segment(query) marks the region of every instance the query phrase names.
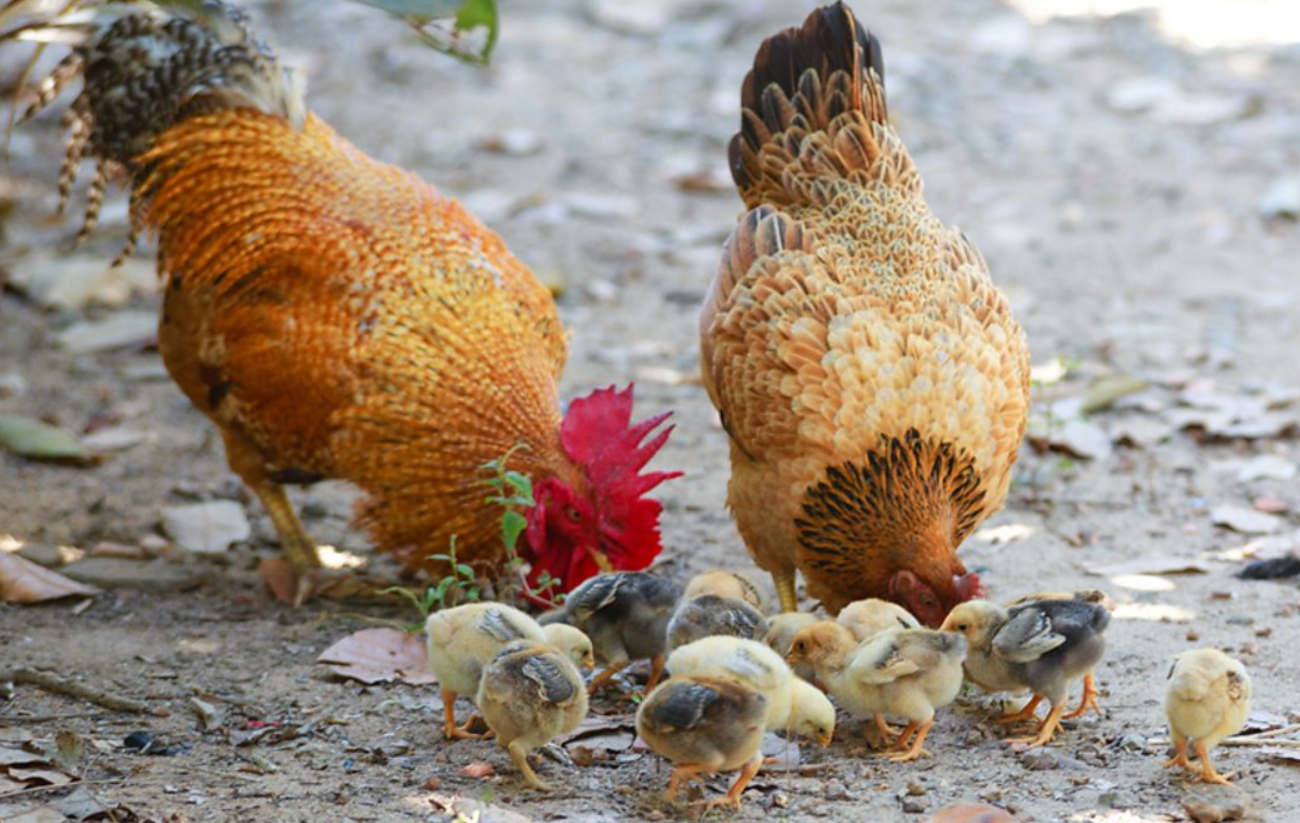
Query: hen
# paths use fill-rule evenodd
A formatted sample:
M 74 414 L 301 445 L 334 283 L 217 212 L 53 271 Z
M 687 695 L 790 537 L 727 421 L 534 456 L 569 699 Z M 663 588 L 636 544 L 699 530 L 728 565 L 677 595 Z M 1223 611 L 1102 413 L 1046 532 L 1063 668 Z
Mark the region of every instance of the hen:
M 331 478 L 352 481 L 368 495 L 359 517 L 382 550 L 396 553 L 405 564 L 440 573 L 453 536 L 459 560 L 482 573 L 500 573 L 505 558 L 500 506 L 490 502 L 485 464 L 509 454 L 509 467 L 530 479 L 534 496 L 520 550 L 535 582 L 544 572 L 570 589 L 601 569 L 643 569 L 659 551 L 659 502 L 642 496 L 674 473 L 641 471 L 670 434 L 657 428 L 666 414 L 631 425 L 632 390 L 601 389 L 561 410 L 556 384 L 566 360 L 566 339 L 551 295 L 498 236 L 455 201 L 408 172 L 373 161 L 305 109 L 298 83 L 269 50 L 249 33 L 243 14 L 220 3 L 175 4 L 175 12 L 132 6 L 111 25 L 92 30 L 42 86 L 28 117 L 46 106 L 77 76 L 84 86 L 70 108 L 71 131 L 59 191 L 65 201 L 83 155 L 98 161 L 86 224 L 92 226 L 109 176 L 124 172 L 131 187 L 132 240 L 142 230 L 158 236 L 157 268 L 165 284 L 158 342 L 167 370 L 191 401 L 219 427 L 230 466 L 263 501 L 298 578 L 320 566 L 315 544 L 304 530 L 282 485 Z M 57 17 L 43 21 L 64 40 L 79 29 Z M 39 39 L 39 24 L 23 33 Z
M 1027 419 L 1029 364 L 1027 341 L 974 245 L 930 213 L 911 159 L 887 117 L 880 46 L 841 2 L 812 13 L 801 29 L 789 29 L 763 42 L 742 88 L 742 128 L 730 144 L 731 171 L 748 210 L 731 236 L 699 317 L 703 381 L 730 437 L 732 473 L 727 498 L 748 551 L 775 579 L 783 612 L 796 609 L 795 572 L 803 572 L 809 594 L 834 613 L 853 600 L 884 597 L 906 606 L 926 625 L 936 626 L 951 607 L 979 593 L 979 582 L 955 554 L 962 540 L 1003 504 Z

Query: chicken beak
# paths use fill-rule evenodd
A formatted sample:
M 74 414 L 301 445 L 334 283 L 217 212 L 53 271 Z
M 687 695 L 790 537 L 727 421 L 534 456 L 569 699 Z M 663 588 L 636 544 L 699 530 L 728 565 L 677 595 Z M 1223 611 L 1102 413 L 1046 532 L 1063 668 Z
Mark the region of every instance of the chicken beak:
M 822 747 L 826 747 L 831 744 L 833 737 L 833 732 L 827 732 L 817 737 L 817 741 Z

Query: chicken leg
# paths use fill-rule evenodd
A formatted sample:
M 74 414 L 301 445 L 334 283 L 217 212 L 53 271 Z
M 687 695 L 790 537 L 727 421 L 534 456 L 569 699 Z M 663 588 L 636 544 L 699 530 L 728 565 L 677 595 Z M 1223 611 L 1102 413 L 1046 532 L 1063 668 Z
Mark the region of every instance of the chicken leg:
M 1030 700 L 1022 709 L 1017 712 L 1001 715 L 998 719 L 999 722 L 1005 724 L 1013 724 L 1025 721 L 1036 720 L 1036 709 L 1043 699 L 1042 695 L 1034 694 Z
M 798 607 L 796 591 L 796 572 L 792 569 L 785 571 L 772 573 L 775 587 L 777 591 L 781 612 L 789 613 L 798 611 Z
M 1174 734 L 1173 739 L 1176 754 L 1162 765 L 1166 768 L 1180 767 L 1190 771 L 1195 771 L 1195 767 L 1187 757 L 1188 739 Z
M 528 786 L 539 791 L 549 791 L 550 787 L 539 779 L 528 760 L 527 753 L 520 741 L 516 740 L 508 745 L 506 749 L 515 765 L 523 775 Z
M 1027 748 L 1035 748 L 1043 746 L 1049 743 L 1053 740 L 1065 708 L 1064 701 L 1061 705 L 1053 704 L 1048 715 L 1043 721 L 1036 735 L 1032 737 L 1014 738 L 1007 739 L 1005 742 L 1012 744 L 1022 744 Z
M 313 571 L 322 567 L 315 542 L 305 531 L 283 487 L 268 476 L 264 461 L 256 449 L 240 436 L 223 428 L 221 430 L 229 464 L 260 500 L 275 526 L 283 553 L 299 580 Z
M 1201 765 L 1199 774 L 1196 779 L 1206 783 L 1227 784 L 1232 774 L 1224 775 L 1220 774 L 1215 770 L 1210 757 L 1210 753 L 1204 742 L 1198 739 L 1192 743 Z
M 456 726 L 454 707 L 457 695 L 443 688 L 442 693 L 442 699 L 444 711 L 444 736 L 446 740 L 459 739 L 480 739 L 484 736 L 468 731 L 478 715 L 473 715 L 461 726 Z
M 763 759 L 761 754 L 754 757 L 743 766 L 737 778 L 724 797 L 704 801 L 701 805 L 706 811 L 719 806 L 727 806 L 735 810 L 739 810 L 741 806 L 741 795 L 748 784 L 758 772 L 762 764 Z
M 894 754 L 887 755 L 887 759 L 894 762 L 907 762 L 915 760 L 924 755 L 928 756 L 929 752 L 923 748 L 923 744 L 933 724 L 933 719 L 920 723 L 911 721 L 898 738 L 898 747 L 902 750 Z M 910 746 L 906 743 L 910 738 L 912 742 Z

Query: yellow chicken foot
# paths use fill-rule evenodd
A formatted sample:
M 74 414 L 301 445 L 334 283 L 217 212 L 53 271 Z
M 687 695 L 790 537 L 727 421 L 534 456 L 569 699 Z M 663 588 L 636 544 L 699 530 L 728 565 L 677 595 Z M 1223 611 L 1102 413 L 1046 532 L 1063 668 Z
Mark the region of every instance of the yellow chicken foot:
M 1100 693 L 1093 685 L 1093 676 L 1091 672 L 1083 678 L 1083 694 L 1077 708 L 1068 713 L 1063 715 L 1062 719 L 1070 719 L 1082 716 L 1090 707 L 1099 715 L 1103 715 L 1095 697 Z
M 881 713 L 873 713 L 873 721 L 876 728 L 882 736 L 885 744 L 888 745 L 900 731 L 889 725 Z
M 1175 736 L 1173 740 L 1175 747 L 1175 756 L 1164 762 L 1163 767 L 1168 768 L 1181 767 L 1190 771 L 1196 771 L 1195 767 L 1187 757 L 1188 742 L 1187 738 Z
M 1193 745 L 1201 766 L 1199 773 L 1195 779 L 1207 783 L 1228 784 L 1232 773 L 1225 775 L 1220 774 L 1214 769 L 1208 749 L 1201 740 L 1195 740 Z
M 527 752 L 518 740 L 508 745 L 507 750 L 513 762 L 523 775 L 528 786 L 539 791 L 549 791 L 550 787 L 538 778 L 527 758 Z
M 762 763 L 762 756 L 756 756 L 745 764 L 736 780 L 728 791 L 725 797 L 708 800 L 700 804 L 706 811 L 719 806 L 727 806 L 735 810 L 739 810 L 741 806 L 741 796 L 746 786 L 758 772 Z
M 1061 717 L 1064 712 L 1065 705 L 1053 705 L 1047 717 L 1043 720 L 1038 732 L 1034 737 L 1012 738 L 1003 741 L 1014 745 L 1023 744 L 1025 748 L 1035 748 L 1043 746 L 1052 741 L 1060 724 Z
M 922 724 L 911 722 L 900 737 L 900 741 L 906 740 L 914 734 L 915 736 L 910 746 L 904 751 L 887 756 L 888 759 L 894 762 L 906 762 L 915 760 L 922 756 L 929 756 L 929 752 L 923 748 L 923 744 L 933 724 L 933 719 Z
M 698 775 L 712 773 L 711 768 L 695 764 L 681 765 L 674 768 L 667 788 L 666 797 L 670 802 L 676 802 L 678 791 L 682 784 L 694 781 Z
M 444 737 L 449 740 L 456 739 L 480 739 L 484 736 L 468 731 L 478 715 L 473 715 L 461 726 L 456 726 L 454 709 L 456 694 L 443 690 L 442 699 L 444 711 Z
M 772 573 L 774 583 L 778 596 L 781 612 L 787 613 L 798 611 L 798 607 L 796 591 L 796 574 L 794 569 L 786 572 Z
M 602 672 L 594 677 L 589 684 L 588 689 L 588 694 L 594 694 L 608 684 L 608 683 L 627 663 L 607 666 Z
M 651 658 L 651 670 L 642 695 L 650 693 L 658 683 L 663 671 L 666 661 L 666 654 L 660 654 Z
M 1041 695 L 1034 694 L 1031 699 L 1022 709 L 1017 712 L 1001 715 L 998 719 L 999 722 L 1005 724 L 1012 724 L 1032 720 L 1037 720 L 1036 713 L 1036 709 L 1043 699 Z

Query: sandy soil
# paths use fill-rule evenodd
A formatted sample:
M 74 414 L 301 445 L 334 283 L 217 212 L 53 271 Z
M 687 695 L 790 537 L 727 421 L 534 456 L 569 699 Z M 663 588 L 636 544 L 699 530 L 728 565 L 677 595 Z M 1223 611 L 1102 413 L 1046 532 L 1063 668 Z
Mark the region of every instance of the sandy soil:
M 1045 588 L 1105 586 L 1120 604 L 1099 678 L 1106 715 L 1073 722 L 1045 762 L 1030 763 L 1000 743 L 989 700 L 970 694 L 942 716 L 931 739 L 933 758 L 898 766 L 871 758 L 852 720 L 828 752 L 804 747 L 807 774 L 760 775 L 739 818 L 906 820 L 959 800 L 989 799 L 1040 821 L 1142 822 L 1187 819 L 1182 803 L 1196 791 L 1164 771 L 1162 692 L 1171 654 L 1197 644 L 1232 650 L 1251 667 L 1263 724 L 1295 722 L 1300 596 L 1294 582 L 1241 582 L 1234 550 L 1257 538 L 1215 525 L 1220 505 L 1275 509 L 1262 553 L 1290 549 L 1299 499 L 1291 480 L 1251 475 L 1249 459 L 1268 454 L 1294 469 L 1300 346 L 1297 222 L 1260 214 L 1260 198 L 1285 175 L 1300 173 L 1300 51 L 1267 15 L 1248 33 L 1273 42 L 1190 43 L 1152 13 L 1032 18 L 990 0 L 891 1 L 858 8 L 884 43 L 892 113 L 925 178 L 931 206 L 976 240 L 1028 331 L 1036 366 L 1061 358 L 1069 372 L 1034 389 L 1057 418 L 1046 439 L 1060 440 L 1081 399 L 1115 374 L 1139 377 L 1148 387 L 1077 423 L 1069 438 L 1092 458 L 1026 447 L 1008 507 L 962 550 L 999 598 Z M 435 689 L 401 685 L 368 687 L 334 678 L 313 661 L 333 641 L 378 619 L 411 621 L 410 609 L 316 604 L 294 611 L 271 602 L 258 585 L 256 562 L 276 551 L 269 521 L 227 469 L 215 431 L 162 374 L 156 352 L 138 347 L 78 355 L 57 344 L 61 328 L 158 306 L 144 251 L 128 289 L 96 293 L 116 305 L 45 309 L 23 284 L 43 265 L 62 272 L 73 222 L 51 223 L 59 156 L 56 116 L 18 130 L 0 189 L 6 203 L 0 259 L 12 280 L 0 300 L 0 412 L 41 415 L 73 432 L 106 424 L 139 436 L 93 469 L 33 463 L 0 453 L 0 532 L 32 546 L 135 544 L 158 531 L 161 507 L 199 499 L 237 499 L 253 521 L 253 539 L 223 555 L 116 572 L 126 582 L 85 607 L 0 605 L 0 665 L 39 666 L 172 709 L 168 718 L 122 715 L 22 685 L 0 707 L 0 743 L 73 730 L 92 744 L 78 767 L 99 799 L 159 820 L 444 820 L 436 798 L 456 795 L 494 805 L 483 819 L 658 820 L 689 815 L 658 800 L 669 770 L 652 755 L 613 751 L 586 768 L 545 761 L 541 773 L 563 789 L 545 798 L 525 791 L 494 744 L 439 740 Z M 737 125 L 737 88 L 760 38 L 805 16 L 806 2 L 655 0 L 633 15 L 581 3 L 506 4 L 499 55 L 488 71 L 453 64 L 424 49 L 379 15 L 349 4 L 267 2 L 254 3 L 255 24 L 290 61 L 310 71 L 313 109 L 370 153 L 418 171 L 480 212 L 544 278 L 565 283 L 560 309 L 573 334 L 565 394 L 635 379 L 640 415 L 674 409 L 678 429 L 657 464 L 687 471 L 663 490 L 666 573 L 683 577 L 714 564 L 752 568 L 725 510 L 726 441 L 697 383 L 695 311 L 740 204 L 726 182 L 724 143 Z M 1300 772 L 1253 747 L 1221 748 L 1221 768 L 1238 771 L 1237 788 L 1209 793 L 1214 804 L 1243 798 L 1259 820 L 1300 820 Z M 320 540 L 365 555 L 365 539 L 347 529 L 351 492 L 328 484 L 296 494 Z M 1087 569 L 1152 556 L 1195 566 L 1199 573 L 1097 577 Z M 108 260 L 122 237 L 120 205 L 74 261 Z M 186 702 L 198 693 L 226 706 L 225 723 L 205 732 Z M 59 795 L 48 791 L 0 796 L 0 821 Z M 171 754 L 149 757 L 120 745 L 131 731 L 149 731 Z M 501 776 L 484 781 L 457 773 L 472 761 L 493 763 Z M 276 733 L 248 740 L 258 723 L 282 723 Z

